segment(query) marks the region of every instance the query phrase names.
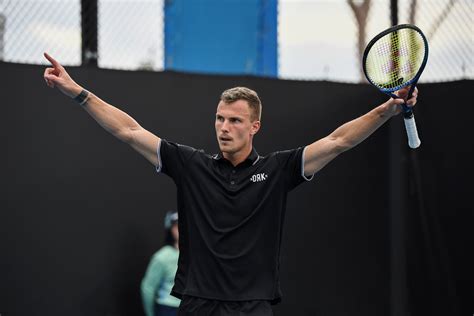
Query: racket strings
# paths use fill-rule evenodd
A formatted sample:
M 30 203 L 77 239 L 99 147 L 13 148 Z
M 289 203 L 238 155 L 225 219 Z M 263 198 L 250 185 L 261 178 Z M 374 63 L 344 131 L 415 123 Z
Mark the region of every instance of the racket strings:
M 383 36 L 374 43 L 369 51 L 364 65 L 369 80 L 379 88 L 394 91 L 399 89 L 414 79 L 423 63 L 425 51 L 425 46 L 422 36 L 416 30 L 410 29 L 400 29 Z

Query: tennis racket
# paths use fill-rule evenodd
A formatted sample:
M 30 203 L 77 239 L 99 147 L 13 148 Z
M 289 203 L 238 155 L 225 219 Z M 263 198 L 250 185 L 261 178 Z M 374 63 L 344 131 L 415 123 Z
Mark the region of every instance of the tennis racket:
M 364 73 L 369 82 L 376 87 L 382 92 L 394 98 L 401 98 L 393 93 L 406 86 L 410 86 L 406 100 L 410 99 L 417 83 L 423 71 L 428 59 L 428 44 L 425 36 L 419 28 L 413 25 L 407 24 L 392 27 L 375 36 L 369 43 L 364 52 L 362 65 Z M 402 106 L 405 125 L 407 133 L 409 147 L 416 148 L 420 146 L 421 142 L 419 138 L 413 112 L 411 108 L 404 103 Z

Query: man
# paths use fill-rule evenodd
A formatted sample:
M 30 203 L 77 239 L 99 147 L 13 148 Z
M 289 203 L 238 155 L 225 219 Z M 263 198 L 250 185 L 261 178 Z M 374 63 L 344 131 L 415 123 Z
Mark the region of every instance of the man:
M 248 88 L 238 87 L 223 91 L 216 113 L 215 127 L 220 153 L 212 156 L 190 147 L 170 142 L 150 133 L 125 113 L 103 101 L 74 82 L 62 66 L 49 55 L 44 54 L 53 66 L 45 70 L 44 77 L 48 86 L 55 87 L 78 102 L 104 129 L 131 146 L 153 164 L 158 171 L 171 177 L 177 185 L 180 239 L 179 243 L 180 253 L 177 272 L 172 294 L 182 299 L 178 315 L 238 315 L 259 316 L 272 315 L 271 304 L 277 303 L 281 297 L 279 281 L 279 265 L 281 237 L 287 193 L 302 182 L 311 179 L 313 175 L 341 153 L 357 145 L 393 116 L 401 112 L 400 105 L 403 99 L 391 99 L 364 115 L 339 127 L 329 135 L 305 147 L 272 153 L 264 157 L 258 155 L 252 145 L 253 138 L 260 129 L 261 103 L 256 93 Z M 408 102 L 410 107 L 416 104 L 417 90 Z M 401 98 L 406 97 L 409 89 L 403 89 L 398 93 Z

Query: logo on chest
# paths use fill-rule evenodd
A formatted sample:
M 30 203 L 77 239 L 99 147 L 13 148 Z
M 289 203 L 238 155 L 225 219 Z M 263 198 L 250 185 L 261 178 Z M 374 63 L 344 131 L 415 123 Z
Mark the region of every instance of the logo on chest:
M 258 173 L 260 174 L 255 174 L 251 176 L 250 181 L 254 183 L 259 182 L 265 181 L 268 177 L 268 175 L 264 173 Z

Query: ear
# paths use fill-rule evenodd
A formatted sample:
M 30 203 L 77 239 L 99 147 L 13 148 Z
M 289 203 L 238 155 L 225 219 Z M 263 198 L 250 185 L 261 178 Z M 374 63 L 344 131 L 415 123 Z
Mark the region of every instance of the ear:
M 259 131 L 261 124 L 259 120 L 257 120 L 253 122 L 252 123 L 250 134 L 253 135 L 254 135 Z

